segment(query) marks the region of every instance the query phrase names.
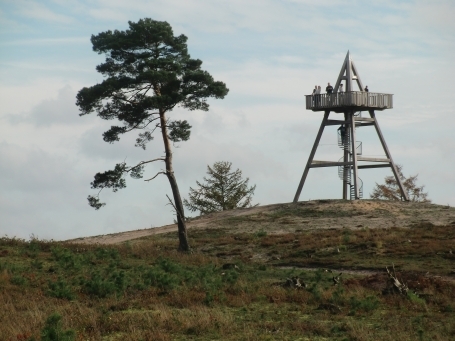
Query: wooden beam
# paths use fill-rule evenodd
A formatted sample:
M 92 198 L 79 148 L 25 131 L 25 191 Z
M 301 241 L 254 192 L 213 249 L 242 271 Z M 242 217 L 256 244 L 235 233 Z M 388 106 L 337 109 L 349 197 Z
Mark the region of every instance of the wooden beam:
M 369 112 L 371 117 L 375 120 L 374 125 L 379 138 L 384 150 L 386 155 L 390 161 L 392 168 L 393 173 L 398 184 L 403 198 L 407 201 L 409 201 L 409 198 L 399 177 L 397 169 L 386 144 L 385 140 L 379 127 L 378 122 L 375 116 L 374 110 L 370 110 Z
M 363 123 L 359 122 L 360 123 L 356 123 L 356 127 L 370 126 L 374 125 L 374 122 Z
M 346 57 L 347 61 L 346 68 L 346 78 L 347 76 L 345 92 L 349 93 L 350 92 L 355 90 L 352 87 L 352 73 L 353 71 L 351 65 L 351 60 L 349 50 Z
M 321 123 L 321 125 L 316 138 L 311 152 L 309 157 L 303 174 L 297 190 L 293 201 L 296 202 L 298 201 L 300 195 L 311 165 L 318 146 L 320 140 L 330 113 L 330 111 L 325 111 L 324 117 Z
M 359 117 L 355 117 L 355 121 L 358 122 L 360 121 L 365 122 L 374 122 L 375 120 L 371 118 L 365 118 Z
M 380 158 L 375 158 L 359 156 L 357 158 L 358 161 L 378 162 L 390 162 L 390 159 Z
M 327 120 L 326 126 L 331 125 L 340 125 L 349 123 L 348 121 L 338 120 Z
M 358 168 L 361 169 L 376 168 L 380 168 L 391 167 L 391 165 L 389 164 L 378 164 L 376 165 L 359 165 Z
M 351 64 L 353 72 L 356 77 L 356 80 L 358 85 L 360 89 L 360 91 L 364 91 L 364 88 L 357 69 L 353 60 L 352 59 Z
M 353 162 L 344 162 L 326 161 L 317 161 L 315 160 L 311 163 L 310 168 L 313 168 L 327 167 L 340 166 L 344 166 L 353 165 Z
M 336 93 L 338 92 L 339 88 L 339 86 L 342 80 L 346 80 L 348 78 L 344 75 L 346 68 L 346 67 L 348 60 L 349 50 L 347 54 L 340 71 L 336 84 L 335 84 L 333 92 Z M 345 89 L 344 89 L 345 91 L 347 90 Z

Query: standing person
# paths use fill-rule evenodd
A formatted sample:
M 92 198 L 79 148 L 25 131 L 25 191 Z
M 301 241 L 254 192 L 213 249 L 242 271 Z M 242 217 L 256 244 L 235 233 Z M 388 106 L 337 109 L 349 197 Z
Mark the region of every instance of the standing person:
M 313 88 L 312 96 L 313 106 L 317 105 L 316 104 L 316 98 L 317 86 L 316 84 L 314 90 Z
M 328 103 L 331 104 L 333 89 L 333 88 L 330 83 L 331 82 L 329 82 L 326 88 L 326 92 L 328 96 L 327 95 L 328 99 Z
M 344 90 L 343 88 L 343 84 L 341 83 L 338 90 L 338 104 L 340 105 L 344 104 L 342 103 L 343 101 L 343 94 Z
M 316 91 L 316 95 L 317 105 L 320 105 L 321 101 L 321 86 L 318 86 Z
M 366 97 L 366 105 L 369 106 L 369 95 L 367 94 Z M 366 85 L 366 87 L 364 89 L 365 92 L 368 93 L 369 92 L 368 85 Z

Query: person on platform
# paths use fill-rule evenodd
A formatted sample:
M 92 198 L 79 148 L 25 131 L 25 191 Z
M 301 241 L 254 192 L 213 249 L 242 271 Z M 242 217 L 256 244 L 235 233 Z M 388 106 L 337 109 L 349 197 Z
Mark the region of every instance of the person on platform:
M 344 91 L 342 82 L 339 86 L 338 93 L 338 105 L 342 105 L 343 99 L 342 101 Z
M 369 92 L 368 85 L 367 85 L 364 90 L 365 92 Z
M 316 84 L 314 90 L 313 88 L 312 96 L 313 106 L 317 105 L 316 104 L 316 96 L 317 90 L 317 86 Z
M 328 104 L 331 105 L 332 98 L 333 88 L 330 83 L 331 82 L 329 82 L 326 88 L 326 91 L 328 99 Z
M 316 92 L 316 97 L 317 105 L 319 106 L 321 102 L 321 86 L 318 86 Z

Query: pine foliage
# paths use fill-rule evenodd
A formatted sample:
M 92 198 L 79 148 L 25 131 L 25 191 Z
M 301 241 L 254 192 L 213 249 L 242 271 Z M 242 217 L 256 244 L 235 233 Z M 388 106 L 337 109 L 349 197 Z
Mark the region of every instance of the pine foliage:
M 78 92 L 76 103 L 80 110 L 80 116 L 96 113 L 101 119 L 114 121 L 117 125 L 113 125 L 103 133 L 103 140 L 111 144 L 119 141 L 122 135 L 132 131 L 139 133 L 135 145 L 145 150 L 148 143 L 154 139 L 153 133 L 158 129 L 161 133 L 163 140 L 169 140 L 175 143 L 189 140 L 192 126 L 185 120 L 172 120 L 164 115 L 179 106 L 189 110 L 201 110 L 205 111 L 209 110 L 208 98 L 222 99 L 228 92 L 225 83 L 216 80 L 206 71 L 201 68 L 202 60 L 191 58 L 187 46 L 187 39 L 185 35 L 174 36 L 172 28 L 168 23 L 145 18 L 135 22 L 128 22 L 129 28 L 123 32 L 118 30 L 102 32 L 91 37 L 93 51 L 106 57 L 104 62 L 95 68 L 104 78 L 101 82 L 92 86 L 83 88 Z M 167 162 L 167 172 L 159 172 L 173 177 L 169 172 L 172 163 L 170 149 L 165 157 L 147 161 L 145 160 L 136 165 L 127 166 L 125 162 L 116 165 L 115 169 L 97 173 L 94 180 L 91 184 L 93 189 L 111 188 L 114 192 L 126 187 L 125 175 L 129 173 L 135 179 L 141 179 L 144 165 L 157 161 Z M 97 209 L 105 206 L 96 195 L 88 197 L 89 205 Z
M 184 205 L 192 212 L 198 211 L 202 214 L 239 208 L 252 207 L 252 197 L 257 186 L 248 187 L 249 178 L 242 179 L 242 171 L 238 169 L 231 172 L 232 163 L 223 161 L 214 163 L 213 167 L 207 166 L 207 171 L 208 177 L 203 177 L 204 183 L 196 182 L 198 188 L 194 189 L 190 187 L 189 200 L 184 199 Z
M 417 181 L 418 175 L 411 176 L 407 178 L 402 174 L 402 165 L 397 165 L 397 171 L 400 179 L 403 184 L 404 189 L 408 196 L 410 201 L 415 202 L 424 202 L 429 203 L 432 201 L 428 199 L 428 193 L 424 192 L 424 186 L 418 186 Z M 402 200 L 401 192 L 397 182 L 394 176 L 385 176 L 385 183 L 380 185 L 376 183 L 375 187 L 370 195 L 371 199 L 392 200 Z

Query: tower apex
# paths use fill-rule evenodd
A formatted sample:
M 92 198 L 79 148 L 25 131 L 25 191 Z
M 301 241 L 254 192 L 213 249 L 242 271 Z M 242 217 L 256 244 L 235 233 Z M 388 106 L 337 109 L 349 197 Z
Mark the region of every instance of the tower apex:
M 354 62 L 351 57 L 349 49 L 348 50 L 344 61 L 334 88 L 335 93 L 339 91 L 339 86 L 343 80 L 346 81 L 346 85 L 345 90 L 347 92 L 355 91 L 353 87 L 353 82 L 354 80 L 357 84 L 361 92 L 364 88 L 357 69 Z

